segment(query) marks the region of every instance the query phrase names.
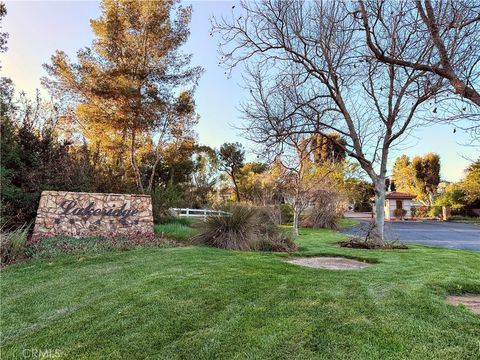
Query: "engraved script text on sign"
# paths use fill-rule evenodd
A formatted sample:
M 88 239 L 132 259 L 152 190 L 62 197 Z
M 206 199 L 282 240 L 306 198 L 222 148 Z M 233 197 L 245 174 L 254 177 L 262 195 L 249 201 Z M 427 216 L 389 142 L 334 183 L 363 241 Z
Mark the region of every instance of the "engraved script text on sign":
M 142 195 L 117 194 L 86 193 L 43 191 L 41 197 L 33 234 L 34 238 L 58 235 L 89 236 L 98 235 L 143 234 L 151 234 L 153 230 L 153 221 L 151 201 L 150 196 Z

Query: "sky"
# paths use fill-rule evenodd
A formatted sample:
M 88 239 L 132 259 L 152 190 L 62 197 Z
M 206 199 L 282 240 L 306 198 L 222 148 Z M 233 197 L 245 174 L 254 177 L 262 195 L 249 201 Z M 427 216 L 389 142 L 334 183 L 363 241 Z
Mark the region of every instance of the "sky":
M 6 1 L 7 13 L 2 30 L 9 33 L 8 52 L 0 55 L 2 66 L 1 75 L 12 79 L 17 89 L 25 91 L 29 96 L 33 97 L 37 88 L 41 89 L 40 78 L 45 75 L 42 64 L 49 62 L 50 56 L 58 49 L 66 52 L 73 60 L 77 50 L 91 44 L 93 37 L 88 20 L 99 17 L 100 11 L 98 1 Z M 205 70 L 195 94 L 195 99 L 200 120 L 196 128 L 200 143 L 218 148 L 224 142 L 242 142 L 247 149 L 251 148 L 251 144 L 241 137 L 237 128 L 242 122 L 242 115 L 239 109 L 240 102 L 248 96 L 247 91 L 242 88 L 242 77 L 237 69 L 229 79 L 218 63 L 217 38 L 210 36 L 211 25 L 209 20 L 211 16 L 230 15 L 233 3 L 221 1 L 192 1 L 184 3 L 193 5 L 193 15 L 191 23 L 191 35 L 184 48 L 185 52 L 193 54 L 192 65 L 201 65 Z M 409 147 L 393 152 L 391 159 L 392 165 L 396 156 L 404 153 L 411 157 L 429 152 L 439 153 L 441 160 L 441 176 L 443 180 L 457 181 L 463 176 L 463 172 L 470 162 L 466 159 L 476 159 L 479 154 L 477 149 L 460 145 L 469 139 L 460 131 L 454 133 L 451 125 L 436 125 L 416 130 L 408 143 Z M 249 159 L 254 160 L 254 154 L 249 154 Z

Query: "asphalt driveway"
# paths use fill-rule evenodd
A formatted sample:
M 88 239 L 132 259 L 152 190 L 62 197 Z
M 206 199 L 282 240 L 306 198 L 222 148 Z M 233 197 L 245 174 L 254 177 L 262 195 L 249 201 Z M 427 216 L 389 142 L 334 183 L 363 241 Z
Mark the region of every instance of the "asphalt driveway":
M 385 227 L 385 233 L 387 240 L 398 240 L 403 242 L 407 242 L 451 248 L 480 251 L 480 225 L 459 223 L 430 221 L 418 221 L 413 222 L 407 221 L 386 222 Z M 359 235 L 361 232 L 361 225 L 344 229 L 341 232 L 352 235 Z

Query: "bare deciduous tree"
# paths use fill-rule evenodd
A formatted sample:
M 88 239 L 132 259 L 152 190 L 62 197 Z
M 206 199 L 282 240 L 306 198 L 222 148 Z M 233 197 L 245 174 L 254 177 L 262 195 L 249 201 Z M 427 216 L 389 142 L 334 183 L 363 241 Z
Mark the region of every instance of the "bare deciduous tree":
M 480 59 L 480 3 L 476 1 L 462 0 L 436 1 L 432 4 L 431 0 L 415 1 L 358 0 L 367 45 L 377 59 L 382 62 L 409 68 L 421 72 L 425 71 L 448 80 L 455 93 L 480 106 L 480 93 L 478 88 Z M 390 18 L 397 18 L 399 23 L 395 33 L 390 27 Z M 401 52 L 391 51 L 393 42 L 398 42 L 405 51 Z
M 286 171 L 285 175 L 286 183 L 284 194 L 286 202 L 293 208 L 293 232 L 296 237 L 299 233 L 299 222 L 303 211 L 309 207 L 313 201 L 315 184 L 320 179 L 314 179 L 315 173 L 315 169 L 314 164 L 311 160 L 311 152 L 308 145 L 308 140 L 304 139 L 301 134 L 292 134 L 283 140 L 284 151 L 276 159 Z
M 445 90 L 445 81 L 427 71 L 420 71 L 372 60 L 370 50 L 366 44 L 356 4 L 348 2 L 319 1 L 315 2 L 266 0 L 259 3 L 242 2 L 242 15 L 231 20 L 213 18 L 213 28 L 221 37 L 221 51 L 225 65 L 231 68 L 243 62 L 247 69 L 247 83 L 250 88 L 251 99 L 242 106 L 247 120 L 246 133 L 249 138 L 262 146 L 266 151 L 281 153 L 286 139 L 297 134 L 307 135 L 320 133 L 327 137 L 332 130 L 342 135 L 347 141 L 338 145 L 344 148 L 348 156 L 355 158 L 375 185 L 375 222 L 379 239 L 383 241 L 384 219 L 385 181 L 389 151 L 413 128 L 421 124 L 417 115 L 426 110 L 425 103 Z M 393 53 L 402 54 L 409 51 L 402 42 L 390 41 L 387 36 L 379 41 Z M 403 25 L 401 17 L 387 18 L 389 34 L 397 34 Z

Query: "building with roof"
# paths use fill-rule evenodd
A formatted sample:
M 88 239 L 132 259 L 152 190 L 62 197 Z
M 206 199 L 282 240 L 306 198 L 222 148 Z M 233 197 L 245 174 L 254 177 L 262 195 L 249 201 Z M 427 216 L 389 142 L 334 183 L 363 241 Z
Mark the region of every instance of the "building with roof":
M 416 196 L 411 194 L 393 191 L 386 194 L 385 203 L 385 220 L 400 220 L 401 218 L 395 215 L 395 209 L 401 209 L 405 210 L 405 215 L 402 217 L 405 219 L 412 219 L 411 209 L 412 205 L 412 201 Z

